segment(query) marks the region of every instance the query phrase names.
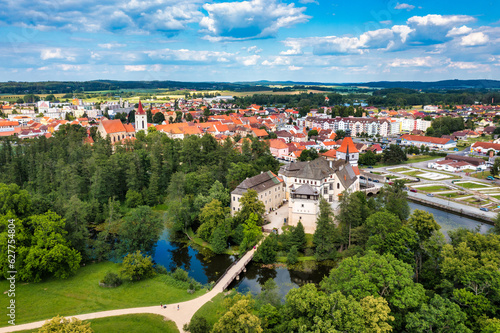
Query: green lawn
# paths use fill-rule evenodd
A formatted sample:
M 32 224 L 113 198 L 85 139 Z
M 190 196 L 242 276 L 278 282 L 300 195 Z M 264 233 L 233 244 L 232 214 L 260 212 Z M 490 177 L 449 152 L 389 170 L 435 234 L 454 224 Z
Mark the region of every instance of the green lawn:
M 469 196 L 469 194 L 461 194 L 458 192 L 452 192 L 448 193 L 441 194 L 439 195 L 447 198 L 457 198 L 467 196 Z
M 206 303 L 195 313 L 193 317 L 204 317 L 212 328 L 213 326 L 226 311 L 226 309 L 223 305 L 223 301 L 225 297 L 223 293 L 219 293 L 218 295 L 214 297 L 211 301 Z
M 167 275 L 158 275 L 153 278 L 136 282 L 126 282 L 118 288 L 103 288 L 98 285 L 99 281 L 103 278 L 107 271 L 117 272 L 120 265 L 110 262 L 87 265 L 79 269 L 74 277 L 63 280 L 51 279 L 47 281 L 38 283 L 27 283 L 17 282 L 16 289 L 16 323 L 19 324 L 48 319 L 58 315 L 68 316 L 114 309 L 135 307 L 150 306 L 162 303 L 166 304 L 180 302 L 192 299 L 204 294 L 206 290 L 200 290 L 193 294 L 188 294 L 185 288 L 174 287 L 178 282 Z M 8 290 L 8 284 L 5 280 L 0 282 L 0 290 Z M 7 326 L 7 316 L 1 316 L 0 326 Z M 8 298 L 3 296 L 0 306 L 4 308 L 7 306 Z
M 428 192 L 436 192 L 449 190 L 449 188 L 445 186 L 441 186 L 437 185 L 436 186 L 420 187 L 418 187 L 418 190 L 422 190 Z
M 455 185 L 460 186 L 466 188 L 483 188 L 488 187 L 488 186 L 484 184 L 472 183 L 455 183 Z
M 91 326 L 95 333 L 118 333 L 122 332 L 137 333 L 149 332 L 154 333 L 178 333 L 179 331 L 174 322 L 164 320 L 163 316 L 151 314 L 134 314 L 132 315 L 126 315 L 102 318 L 90 320 Z M 32 330 L 25 330 L 19 332 L 23 333 L 36 333 L 38 329 Z
M 469 175 L 472 177 L 480 179 L 485 179 L 489 176 L 491 176 L 491 174 L 489 170 L 487 171 L 482 171 L 471 174 Z
M 404 164 L 409 164 L 426 161 L 432 160 L 440 158 L 440 156 L 420 155 L 417 155 L 413 156 L 409 156 L 407 161 L 406 161 L 395 165 Z M 374 168 L 395 166 L 393 165 L 395 164 L 385 164 L 380 162 L 375 165 Z
M 404 172 L 409 171 L 411 170 L 405 167 L 401 167 L 399 168 L 392 169 L 390 170 L 386 170 L 389 172 L 394 172 L 398 173 L 399 172 Z

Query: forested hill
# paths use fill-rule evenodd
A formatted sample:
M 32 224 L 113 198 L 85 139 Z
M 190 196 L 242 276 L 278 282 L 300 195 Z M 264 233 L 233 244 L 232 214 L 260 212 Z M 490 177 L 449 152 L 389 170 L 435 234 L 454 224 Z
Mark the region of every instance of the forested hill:
M 6 82 L 0 82 L 0 94 L 24 94 L 28 93 L 37 94 L 48 94 L 99 91 L 117 91 L 125 89 L 158 89 L 181 90 L 185 89 L 192 90 L 221 90 L 242 91 L 271 90 L 267 87 L 257 87 L 239 84 L 222 82 L 191 82 L 169 81 L 124 81 L 102 80 L 96 80 L 94 81 L 86 81 L 82 82 L 76 81 L 57 81 L 35 82 L 16 82 L 12 81 Z
M 81 92 L 102 91 L 118 91 L 126 89 L 139 89 L 200 90 L 219 90 L 242 91 L 271 91 L 276 88 L 271 86 L 276 85 L 281 85 L 290 86 L 290 88 L 318 88 L 328 86 L 335 86 L 328 89 L 337 89 L 341 86 L 346 87 L 341 89 L 346 89 L 349 87 L 361 86 L 373 88 L 406 88 L 420 90 L 459 90 L 500 89 L 500 81 L 496 80 L 490 80 L 480 79 L 478 80 L 448 80 L 433 82 L 409 81 L 386 81 L 362 83 L 344 83 L 340 84 L 334 83 L 307 82 L 275 81 L 235 82 L 192 82 L 170 81 L 129 81 L 99 80 L 79 82 L 80 81 L 55 81 L 33 82 L 0 82 L 0 94 L 48 94 Z
M 363 83 L 362 86 L 382 88 L 404 88 L 424 90 L 443 89 L 500 89 L 500 81 L 496 80 L 481 80 L 446 80 L 433 82 L 411 81 L 384 81 Z M 352 85 L 361 85 L 358 83 L 353 83 Z

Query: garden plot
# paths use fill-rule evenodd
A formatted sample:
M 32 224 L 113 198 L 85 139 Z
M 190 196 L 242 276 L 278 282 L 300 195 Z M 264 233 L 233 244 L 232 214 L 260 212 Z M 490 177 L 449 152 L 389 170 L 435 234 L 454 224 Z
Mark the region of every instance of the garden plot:
M 470 181 L 463 181 L 461 182 L 455 182 L 454 184 L 465 188 L 472 189 L 491 188 L 492 188 L 492 186 L 488 184 L 478 182 Z
M 428 192 L 439 192 L 448 191 L 452 189 L 446 185 L 437 183 L 439 184 L 426 184 L 416 185 L 412 185 L 412 187 L 417 188 L 420 190 Z
M 392 172 L 400 173 L 412 171 L 416 170 L 410 167 L 393 167 L 391 168 L 386 168 L 386 170 Z
M 417 177 L 429 179 L 433 180 L 437 180 L 453 178 L 453 176 L 439 173 L 431 172 L 424 172 L 426 173 L 421 173 L 417 175 Z

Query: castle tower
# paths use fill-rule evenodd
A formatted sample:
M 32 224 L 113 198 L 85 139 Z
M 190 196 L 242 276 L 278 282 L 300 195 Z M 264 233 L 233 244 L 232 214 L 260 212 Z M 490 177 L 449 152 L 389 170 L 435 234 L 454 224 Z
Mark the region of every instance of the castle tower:
M 146 131 L 147 133 L 147 117 L 146 113 L 143 109 L 141 101 L 139 101 L 139 104 L 138 109 L 135 114 L 135 129 L 136 133 L 142 130 Z

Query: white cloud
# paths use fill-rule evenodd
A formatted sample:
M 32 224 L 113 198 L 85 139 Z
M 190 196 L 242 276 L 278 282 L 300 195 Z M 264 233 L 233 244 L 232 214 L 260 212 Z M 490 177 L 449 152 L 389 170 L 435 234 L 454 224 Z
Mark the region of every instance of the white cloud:
M 246 48 L 247 52 L 252 53 L 258 54 L 258 53 L 262 52 L 262 49 L 260 49 L 256 46 L 252 46 L 250 47 Z
M 130 72 L 146 71 L 146 65 L 125 65 L 125 71 Z
M 406 9 L 404 10 L 410 11 L 414 9 L 415 7 L 416 6 L 405 3 L 397 3 L 397 4 L 394 8 L 394 9 L 401 10 Z
M 288 69 L 288 70 L 293 71 L 295 71 L 303 69 L 303 67 L 300 67 L 292 65 L 293 66 L 289 66 Z
M 127 45 L 125 44 L 121 44 L 116 42 L 112 42 L 110 43 L 98 44 L 98 46 L 105 49 L 109 49 L 116 48 L 124 47 Z
M 397 25 L 389 29 L 380 29 L 366 32 L 357 37 L 349 37 L 345 36 L 341 37 L 334 36 L 299 38 L 288 38 L 283 43 L 291 49 L 281 52 L 281 55 L 295 55 L 302 54 L 304 48 L 312 47 L 315 55 L 325 55 L 329 54 L 333 55 L 342 54 L 362 54 L 371 49 L 378 49 L 389 50 L 396 49 L 406 42 L 409 34 L 413 31 L 410 27 L 403 25 Z
M 472 30 L 472 28 L 468 27 L 465 25 L 462 26 L 457 28 L 457 27 L 452 28 L 447 34 L 446 36 L 449 37 L 464 35 L 470 33 Z
M 180 50 L 169 49 L 162 49 L 160 50 L 146 51 L 146 54 L 152 59 L 159 59 L 169 61 L 178 61 L 201 62 L 227 62 L 229 58 L 235 57 L 233 53 L 224 52 L 199 50 L 179 49 Z
M 79 71 L 81 70 L 81 66 L 79 65 L 64 64 L 60 64 L 56 66 L 63 71 L 70 71 L 68 70 L 75 71 Z
M 409 25 L 424 26 L 447 26 L 467 23 L 475 21 L 474 17 L 466 15 L 442 15 L 431 14 L 424 16 L 414 16 L 408 19 L 407 22 Z
M 63 59 L 64 57 L 60 48 L 56 48 L 58 49 L 45 49 L 41 51 L 41 53 L 40 57 L 42 60 L 57 59 Z
M 285 65 L 289 65 L 291 60 L 285 57 L 283 57 L 279 56 L 275 58 L 272 61 L 266 60 L 262 62 L 262 65 L 267 66 Z
M 251 0 L 249 1 L 217 3 L 208 3 L 202 6 L 209 13 L 200 21 L 200 25 L 210 35 L 205 38 L 211 41 L 226 40 L 243 40 L 248 39 L 273 37 L 280 28 L 287 28 L 299 23 L 303 23 L 308 21 L 310 16 L 304 15 L 305 7 L 296 8 L 293 3 L 288 5 L 281 3 L 276 0 Z
M 474 70 L 474 72 L 480 71 L 481 72 L 485 72 L 490 70 L 490 68 L 488 65 L 479 63 L 471 62 L 463 62 L 459 61 L 457 62 L 450 62 L 448 66 L 447 67 L 449 68 L 465 70 Z
M 242 57 L 238 57 L 237 59 L 245 66 L 251 66 L 256 65 L 261 56 L 257 55 L 250 55 L 252 56 Z
M 461 43 L 459 43 L 463 46 L 477 46 L 484 45 L 489 41 L 489 37 L 483 33 L 481 32 L 475 32 L 462 37 L 461 39 Z
M 305 4 L 313 3 L 319 5 L 319 2 L 316 0 L 299 0 L 300 3 Z
M 42 1 L 19 0 L 15 1 L 3 1 L 0 13 L 0 22 L 12 25 L 46 31 L 51 30 L 64 30 L 74 32 L 95 32 L 144 33 L 157 32 L 170 34 L 187 29 L 188 24 L 200 21 L 203 15 L 200 11 L 202 0 L 185 0 L 181 1 L 167 0 L 133 0 L 129 1 L 113 0 L 100 1 L 96 0 L 77 1 L 71 0 L 60 0 L 56 2 Z
M 401 59 L 397 58 L 390 62 L 388 66 L 391 67 L 432 67 L 438 64 L 441 61 L 428 56 L 426 57 L 417 57 L 409 59 Z

